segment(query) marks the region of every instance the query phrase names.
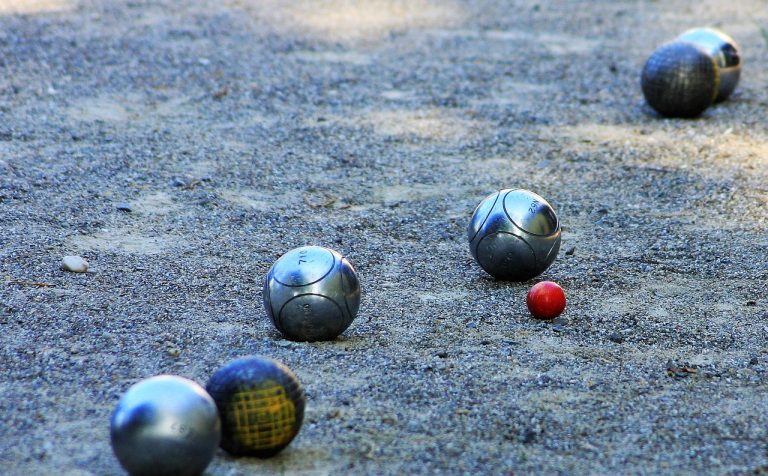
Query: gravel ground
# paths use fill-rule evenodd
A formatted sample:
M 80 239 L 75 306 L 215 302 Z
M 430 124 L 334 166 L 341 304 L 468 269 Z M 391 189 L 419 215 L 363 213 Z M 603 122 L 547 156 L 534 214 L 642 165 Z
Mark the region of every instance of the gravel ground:
M 305 425 L 290 447 L 272 460 L 235 459 L 219 451 L 206 474 L 768 474 L 768 264 L 768 88 L 765 1 L 528 1 L 333 0 L 319 1 L 0 0 L 0 474 L 122 474 L 109 445 L 109 416 L 122 392 L 138 380 L 165 372 L 203 382 L 229 358 L 256 353 L 282 360 L 298 374 L 308 394 Z M 569 298 L 565 315 L 548 324 L 530 319 L 523 300 L 532 283 L 501 283 L 486 276 L 470 257 L 464 230 L 475 204 L 497 188 L 528 187 L 552 202 L 564 226 L 562 253 L 541 278 L 560 282 Z M 307 344 L 284 341 L 267 319 L 261 303 L 261 281 L 275 258 L 305 243 L 333 247 L 355 263 L 363 286 L 362 310 L 350 328 L 335 342 Z M 695 120 L 662 120 L 645 107 L 638 81 L 644 60 L 655 47 L 689 27 L 717 25 L 735 37 L 743 48 L 745 68 L 735 95 Z M 88 274 L 67 273 L 58 268 L 64 255 L 81 255 L 91 263 Z

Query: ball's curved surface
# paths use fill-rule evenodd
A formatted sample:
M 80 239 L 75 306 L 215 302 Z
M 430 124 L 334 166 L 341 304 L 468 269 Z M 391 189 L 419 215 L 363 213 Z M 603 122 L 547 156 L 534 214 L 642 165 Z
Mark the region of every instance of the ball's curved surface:
M 649 105 L 663 116 L 689 118 L 698 116 L 713 103 L 719 89 L 719 72 L 712 57 L 701 48 L 691 43 L 682 41 L 675 41 L 661 46 L 648 58 L 642 71 L 641 84 L 643 93 Z
M 715 101 L 719 102 L 728 98 L 737 86 L 740 77 L 742 66 L 742 57 L 740 48 L 733 38 L 721 31 L 713 28 L 694 28 L 685 32 L 678 37 L 679 40 L 695 44 L 708 53 L 713 59 L 719 71 L 719 88 Z
M 523 281 L 530 279 L 544 272 L 554 261 L 559 251 L 561 240 L 561 227 L 554 210 L 544 198 L 530 191 L 521 189 L 505 189 L 486 197 L 476 208 L 468 226 L 468 236 L 471 254 L 484 270 L 497 279 Z
M 197 383 L 182 377 L 167 375 L 160 375 L 141 381 L 129 388 L 119 401 L 111 417 L 110 431 L 112 448 L 121 465 L 132 475 L 160 475 L 191 476 L 201 474 L 209 464 L 220 441 L 221 427 L 217 409 L 212 397 Z
M 305 403 L 304 390 L 293 372 L 280 362 L 262 357 L 250 356 L 233 360 L 217 370 L 206 385 L 207 390 L 215 401 L 221 415 L 222 425 L 221 447 L 232 454 L 242 456 L 269 457 L 279 452 L 291 442 L 297 434 L 303 422 Z
M 360 305 L 361 292 L 359 280 L 353 266 L 337 252 L 327 248 L 316 246 L 306 246 L 291 250 L 282 256 L 273 264 L 266 277 L 263 289 L 263 300 L 266 311 L 274 325 L 286 338 L 297 341 L 311 341 L 332 340 L 348 328 L 356 316 Z

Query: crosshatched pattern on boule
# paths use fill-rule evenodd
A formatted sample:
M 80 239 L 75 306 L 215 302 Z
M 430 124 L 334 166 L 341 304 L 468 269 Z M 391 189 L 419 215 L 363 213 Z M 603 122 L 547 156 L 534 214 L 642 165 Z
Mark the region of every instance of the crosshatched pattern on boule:
M 225 417 L 232 426 L 235 437 L 241 444 L 258 449 L 264 449 L 287 443 L 293 437 L 296 420 L 296 409 L 283 386 L 272 380 L 267 380 L 257 387 L 243 387 L 233 395 L 226 409 Z
M 221 447 L 233 455 L 268 457 L 278 453 L 294 439 L 302 426 L 305 406 L 305 396 L 303 388 L 296 376 L 288 367 L 277 361 L 265 357 L 249 356 L 232 360 L 215 372 L 205 387 L 215 401 L 222 420 L 222 432 Z

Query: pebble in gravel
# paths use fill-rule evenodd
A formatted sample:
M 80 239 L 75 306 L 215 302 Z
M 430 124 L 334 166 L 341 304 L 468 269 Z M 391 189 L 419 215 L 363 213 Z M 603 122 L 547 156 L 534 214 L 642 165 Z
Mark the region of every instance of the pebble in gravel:
M 609 340 L 615 343 L 623 343 L 625 339 L 623 335 L 617 332 L 612 332 L 608 337 Z
M 85 259 L 79 256 L 65 256 L 62 260 L 61 268 L 66 271 L 78 273 L 84 273 L 88 271 L 89 264 Z

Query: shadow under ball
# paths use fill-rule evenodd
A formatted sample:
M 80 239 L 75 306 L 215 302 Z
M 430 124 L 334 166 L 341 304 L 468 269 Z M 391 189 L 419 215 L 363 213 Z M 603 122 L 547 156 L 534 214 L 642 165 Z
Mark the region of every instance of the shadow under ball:
M 544 272 L 554 261 L 559 251 L 561 240 L 561 227 L 553 208 L 544 198 L 530 191 L 521 189 L 505 189 L 488 196 L 478 205 L 474 211 L 467 230 L 471 254 L 482 268 L 495 278 L 504 280 L 523 281 L 530 279 Z
M 348 328 L 356 316 L 359 308 L 361 293 L 360 284 L 354 267 L 337 252 L 327 248 L 316 246 L 306 246 L 291 250 L 278 259 L 273 265 L 266 276 L 263 289 L 263 299 L 265 310 L 275 326 L 286 338 L 296 341 L 317 341 L 332 340 Z
M 193 476 L 201 474 L 211 461 L 221 438 L 221 427 L 216 405 L 207 392 L 197 383 L 182 377 L 167 375 L 160 375 L 143 380 L 130 387 L 119 401 L 111 417 L 110 431 L 112 448 L 121 465 L 133 476 Z
M 305 403 L 305 395 L 301 384 L 290 369 L 278 361 L 258 356 L 249 356 L 230 361 L 214 373 L 206 385 L 207 390 L 215 401 L 221 416 L 222 426 L 221 447 L 233 455 L 244 456 L 269 457 L 279 452 L 291 442 L 297 434 L 303 422 Z
M 719 87 L 715 102 L 719 102 L 728 98 L 737 86 L 741 72 L 741 51 L 737 43 L 728 35 L 716 29 L 710 28 L 695 28 L 685 32 L 678 37 L 679 40 L 695 44 L 709 54 L 713 59 L 719 71 Z
M 712 57 L 701 48 L 691 43 L 682 41 L 675 41 L 663 45 L 653 52 L 646 62 L 642 72 L 641 83 L 643 93 L 649 105 L 663 116 L 689 118 L 696 117 L 712 104 L 719 90 L 719 72 Z

